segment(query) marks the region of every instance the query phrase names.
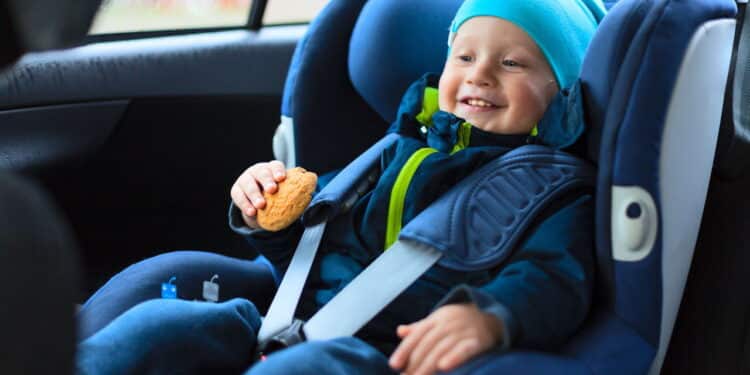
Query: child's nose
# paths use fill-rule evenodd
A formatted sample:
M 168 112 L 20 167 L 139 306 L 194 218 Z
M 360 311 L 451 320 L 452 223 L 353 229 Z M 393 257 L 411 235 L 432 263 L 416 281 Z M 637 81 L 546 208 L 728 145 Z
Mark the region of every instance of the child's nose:
M 467 83 L 468 83 L 483 87 L 494 87 L 497 83 L 496 79 L 492 73 L 491 67 L 487 66 L 487 64 L 476 64 L 468 75 L 467 78 Z

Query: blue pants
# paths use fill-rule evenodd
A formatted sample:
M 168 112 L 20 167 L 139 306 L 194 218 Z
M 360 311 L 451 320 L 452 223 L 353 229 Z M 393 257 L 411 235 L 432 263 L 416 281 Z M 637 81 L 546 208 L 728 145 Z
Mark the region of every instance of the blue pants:
M 361 340 L 354 338 L 305 343 L 269 356 L 267 360 L 254 366 L 252 362 L 261 315 L 267 308 L 276 290 L 277 278 L 266 260 L 248 261 L 205 252 L 180 251 L 160 255 L 134 264 L 113 277 L 83 305 L 78 315 L 79 335 L 77 366 L 79 374 L 112 374 L 141 373 L 164 374 L 217 373 L 237 374 L 246 371 L 251 374 L 321 373 L 360 374 L 392 374 L 385 356 Z M 198 302 L 203 300 L 202 289 L 203 281 L 209 281 L 213 275 L 218 275 L 220 303 Z M 161 299 L 161 285 L 174 276 L 179 299 Z
M 160 255 L 132 265 L 115 276 L 86 302 L 79 313 L 79 341 L 76 364 L 79 374 L 191 374 L 196 373 L 257 375 L 262 374 L 393 374 L 384 355 L 362 340 L 351 337 L 325 341 L 306 342 L 270 355 L 266 361 L 255 364 L 253 360 L 261 314 L 266 310 L 275 292 L 277 279 L 268 264 L 262 260 L 247 261 L 204 252 L 182 251 Z M 494 367 L 495 362 L 504 359 L 495 353 L 488 353 L 454 370 L 450 374 L 492 374 L 506 366 Z M 218 275 L 220 303 L 192 301 L 202 299 L 202 283 L 214 275 Z M 167 282 L 174 275 L 179 299 L 160 299 L 161 283 Z
M 248 374 L 395 374 L 388 366 L 387 358 L 373 347 L 358 339 L 351 337 L 334 340 L 303 343 L 270 355 L 262 362 L 253 364 L 257 332 L 261 324 L 260 315 L 254 305 L 246 300 L 237 298 L 221 303 L 215 303 L 169 299 L 154 299 L 139 304 L 115 319 L 105 327 L 78 345 L 77 373 L 81 375 L 93 374 L 238 374 L 244 371 Z
M 207 252 L 189 251 L 177 251 L 152 257 L 130 266 L 113 277 L 84 303 L 77 316 L 79 341 L 88 338 L 131 307 L 148 300 L 161 298 L 161 284 L 168 282 L 171 277 L 175 277 L 173 284 L 177 286 L 177 294 L 180 299 L 189 300 L 203 300 L 202 291 L 204 281 L 210 281 L 213 275 L 219 275 L 215 281 L 219 286 L 219 300 L 225 301 L 235 298 L 244 298 L 252 301 L 263 315 L 268 307 L 276 289 L 275 277 L 271 267 L 264 258 L 254 261 L 238 259 Z
M 360 339 L 352 337 L 348 337 L 331 340 L 307 342 L 293 346 L 268 356 L 267 360 L 256 364 L 247 371 L 244 375 L 274 375 L 303 374 L 318 375 L 325 374 L 346 375 L 350 374 L 371 375 L 393 375 L 397 373 L 388 366 L 388 359 L 376 349 Z
M 215 303 L 169 299 L 154 299 L 139 304 L 128 310 L 90 337 L 78 344 L 76 362 L 77 374 L 83 375 L 110 374 L 194 374 L 201 373 L 224 374 L 238 374 L 251 364 L 256 334 L 260 324 L 260 314 L 248 300 L 236 299 L 221 303 Z

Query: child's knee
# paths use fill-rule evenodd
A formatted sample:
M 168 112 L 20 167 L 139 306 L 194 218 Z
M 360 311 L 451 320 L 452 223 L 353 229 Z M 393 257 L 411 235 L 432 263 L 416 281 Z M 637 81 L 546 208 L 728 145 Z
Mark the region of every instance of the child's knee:
M 153 326 L 159 331 L 177 332 L 181 331 L 190 332 L 200 329 L 209 331 L 215 329 L 220 331 L 225 327 L 245 331 L 249 334 L 256 334 L 261 322 L 259 313 L 252 302 L 244 299 L 236 298 L 225 302 L 217 303 L 171 299 L 154 299 L 143 302 L 135 306 L 113 322 L 124 321 L 141 326 Z
M 243 346 L 254 346 L 257 333 L 260 326 L 260 316 L 254 305 L 249 300 L 235 299 L 222 303 L 214 303 L 166 299 L 155 299 L 138 304 L 114 320 L 92 338 L 99 342 L 104 341 L 142 345 L 147 342 L 157 346 L 162 345 L 210 345 L 210 343 L 233 343 Z
M 129 372 L 122 369 L 131 369 L 130 373 L 140 373 L 142 369 L 148 369 L 153 373 L 199 373 L 201 368 L 232 368 L 238 371 L 250 365 L 250 355 L 255 347 L 257 331 L 260 325 L 260 316 L 254 305 L 247 300 L 235 299 L 222 303 L 214 303 L 168 299 L 156 299 L 144 302 L 132 308 L 114 320 L 106 327 L 79 345 L 79 368 L 90 369 L 92 373 L 109 373 L 106 368 L 118 373 Z
M 236 298 L 220 303 L 210 304 L 218 307 L 226 314 L 230 317 L 238 318 L 240 320 L 247 323 L 247 324 L 256 334 L 259 329 L 261 324 L 260 314 L 254 304 L 248 300 L 241 298 Z

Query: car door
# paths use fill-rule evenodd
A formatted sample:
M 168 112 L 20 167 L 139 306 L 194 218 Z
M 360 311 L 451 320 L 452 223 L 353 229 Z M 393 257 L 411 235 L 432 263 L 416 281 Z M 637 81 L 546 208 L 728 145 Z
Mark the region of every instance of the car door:
M 228 230 L 226 223 L 229 189 L 235 178 L 252 163 L 272 158 L 271 139 L 279 120 L 279 109 L 285 76 L 297 41 L 304 33 L 308 22 L 327 0 L 310 1 L 303 7 L 290 0 L 188 0 L 111 0 L 104 3 L 84 44 L 69 49 L 26 55 L 0 78 L 0 166 L 36 178 L 53 195 L 72 225 L 81 248 L 86 274 L 86 293 L 94 290 L 118 270 L 145 257 L 177 249 L 202 249 L 240 257 L 253 257 L 240 239 Z

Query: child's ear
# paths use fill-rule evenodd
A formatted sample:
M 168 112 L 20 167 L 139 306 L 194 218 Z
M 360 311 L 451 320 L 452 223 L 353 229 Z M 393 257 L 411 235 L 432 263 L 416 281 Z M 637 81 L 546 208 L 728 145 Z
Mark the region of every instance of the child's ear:
M 549 90 L 548 94 L 552 97 L 553 97 L 558 93 L 560 89 L 558 84 L 556 80 L 555 79 L 551 79 L 547 82 L 546 89 Z

